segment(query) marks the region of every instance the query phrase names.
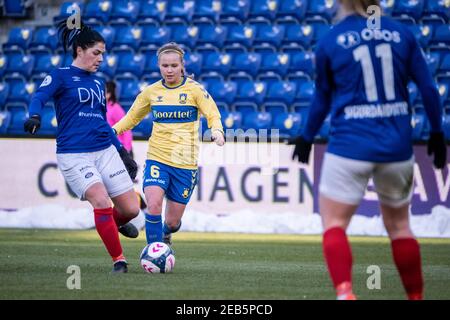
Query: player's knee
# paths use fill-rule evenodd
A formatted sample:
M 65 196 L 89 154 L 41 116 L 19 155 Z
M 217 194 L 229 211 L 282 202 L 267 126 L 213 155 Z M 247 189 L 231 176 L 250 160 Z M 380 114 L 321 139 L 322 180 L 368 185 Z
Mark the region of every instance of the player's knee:
M 162 203 L 160 203 L 156 201 L 150 201 L 147 206 L 150 213 L 161 213 L 162 211 Z
M 94 197 L 90 197 L 92 198 L 88 199 L 91 204 L 94 208 L 106 208 L 111 207 L 111 202 L 109 198 L 104 196 L 96 196 Z

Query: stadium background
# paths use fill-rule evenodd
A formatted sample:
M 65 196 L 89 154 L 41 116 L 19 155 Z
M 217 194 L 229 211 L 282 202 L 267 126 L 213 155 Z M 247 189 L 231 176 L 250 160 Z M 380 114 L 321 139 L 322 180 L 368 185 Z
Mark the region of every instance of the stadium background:
M 185 216 L 195 216 L 184 228 L 195 231 L 249 231 L 287 233 L 320 233 L 314 200 L 323 151 L 329 132 L 329 121 L 325 122 L 319 133 L 312 163 L 306 166 L 290 162 L 291 148 L 282 143 L 284 139 L 298 134 L 305 122 L 314 88 L 314 47 L 321 35 L 330 29 L 337 13 L 337 1 L 327 0 L 301 1 L 297 0 L 159 1 L 97 1 L 77 1 L 84 22 L 98 30 L 105 38 L 108 51 L 98 75 L 107 80 L 114 79 L 118 84 L 119 103 L 127 110 L 142 87 L 160 79 L 155 54 L 158 47 L 169 41 L 181 43 L 185 49 L 187 71 L 203 84 L 217 102 L 225 129 L 243 131 L 229 131 L 228 138 L 264 138 L 265 130 L 278 129 L 279 135 L 271 137 L 272 143 L 230 142 L 221 150 L 206 142 L 202 144 L 202 153 L 200 162 L 202 179 Z M 30 97 L 50 69 L 71 64 L 71 53 L 64 53 L 58 41 L 54 23 L 75 13 L 71 2 L 55 1 L 5 1 L 0 1 L 0 141 L 4 154 L 1 161 L 2 226 L 36 226 L 36 222 L 23 209 L 44 213 L 86 209 L 88 205 L 72 198 L 55 166 L 54 143 L 56 124 L 53 103 L 48 103 L 43 112 L 43 123 L 37 139 L 24 136 L 23 125 Z M 416 36 L 424 51 L 430 70 L 435 78 L 444 108 L 444 128 L 446 136 L 450 141 L 450 1 L 446 0 L 381 1 L 385 13 L 406 24 Z M 447 169 L 441 172 L 433 170 L 424 145 L 429 133 L 429 124 L 416 86 L 412 82 L 409 87 L 416 158 L 416 186 L 412 209 L 413 214 L 433 217 L 419 223 L 425 227 L 424 235 L 450 237 L 450 176 Z M 152 120 L 150 115 L 133 130 L 136 158 L 141 165 L 145 157 L 146 141 L 151 132 Z M 378 217 L 375 198 L 370 186 L 363 204 L 357 213 L 369 217 Z M 268 227 L 258 219 L 262 214 L 269 222 L 297 219 L 304 222 L 293 228 L 288 222 L 280 227 Z M 249 228 L 233 229 L 226 218 L 238 213 L 240 219 L 249 220 Z M 53 223 L 51 216 L 48 223 L 37 226 L 66 228 L 89 227 L 91 222 L 72 225 Z M 208 215 L 218 227 L 213 229 L 194 227 L 200 218 Z M 384 234 L 378 218 L 376 231 L 372 233 L 369 219 L 366 228 L 355 230 L 357 234 Z M 202 125 L 203 139 L 209 141 L 208 129 Z M 57 205 L 56 210 L 45 205 Z

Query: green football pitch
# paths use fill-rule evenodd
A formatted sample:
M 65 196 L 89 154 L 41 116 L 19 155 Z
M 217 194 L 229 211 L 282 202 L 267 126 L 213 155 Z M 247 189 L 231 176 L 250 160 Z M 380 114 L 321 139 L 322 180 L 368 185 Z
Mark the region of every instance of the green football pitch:
M 130 264 L 128 274 L 110 275 L 111 262 L 95 230 L 80 231 L 19 229 L 0 229 L 0 299 L 140 299 L 163 300 L 282 300 L 331 299 L 335 298 L 322 256 L 320 236 L 240 234 L 234 233 L 196 233 L 180 232 L 174 235 L 174 246 L 176 261 L 174 272 L 167 274 L 145 274 L 137 259 L 145 243 L 144 231 L 137 240 L 121 238 L 125 254 Z M 354 264 L 353 271 L 354 289 L 359 299 L 406 299 L 400 280 L 392 260 L 389 241 L 385 238 L 369 237 L 349 237 L 352 244 Z M 450 299 L 450 239 L 419 239 L 421 244 L 425 285 L 425 298 L 430 299 Z M 70 281 L 72 265 L 78 266 L 80 271 L 80 289 L 68 289 L 67 285 Z

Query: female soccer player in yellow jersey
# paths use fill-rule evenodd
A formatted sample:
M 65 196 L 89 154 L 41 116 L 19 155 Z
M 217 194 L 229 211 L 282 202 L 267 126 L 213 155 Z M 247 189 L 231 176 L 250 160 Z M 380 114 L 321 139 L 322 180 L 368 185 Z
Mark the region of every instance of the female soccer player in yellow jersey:
M 212 140 L 221 147 L 225 142 L 220 114 L 214 101 L 202 85 L 187 77 L 184 65 L 184 52 L 178 44 L 172 42 L 164 45 L 157 51 L 159 68 L 163 79 L 147 87 L 138 95 L 126 116 L 113 127 L 116 132 L 120 134 L 135 127 L 148 113 L 152 112 L 154 125 L 150 139 L 144 173 L 143 189 L 147 203 L 146 228 L 147 243 L 163 241 L 171 245 L 171 234 L 179 230 L 185 209 L 197 181 L 198 138 L 199 120 L 200 112 L 204 115 L 212 132 Z M 161 218 L 163 199 L 165 195 L 167 199 L 164 225 Z

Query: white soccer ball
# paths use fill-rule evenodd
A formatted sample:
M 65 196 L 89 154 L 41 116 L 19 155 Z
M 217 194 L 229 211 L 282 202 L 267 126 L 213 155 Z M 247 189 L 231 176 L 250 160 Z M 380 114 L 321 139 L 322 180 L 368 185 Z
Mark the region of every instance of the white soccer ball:
M 166 244 L 162 242 L 155 242 L 145 246 L 140 256 L 140 263 L 144 270 L 148 273 L 167 273 L 172 271 L 175 265 L 175 257 L 174 252 L 172 248 Z

